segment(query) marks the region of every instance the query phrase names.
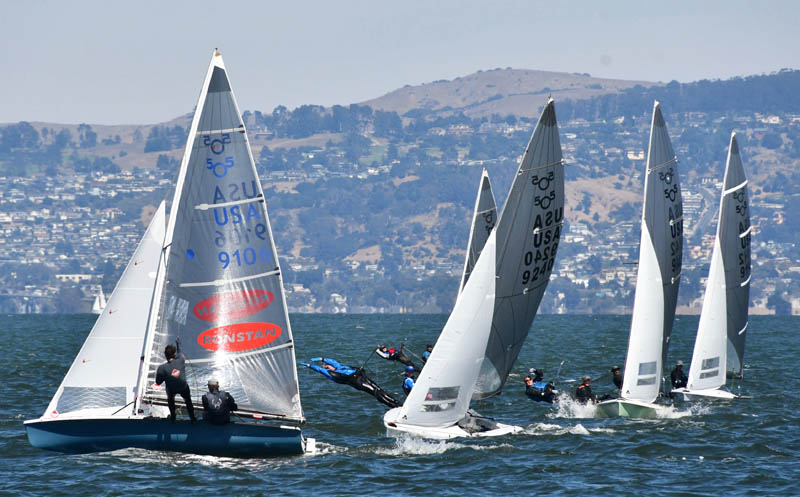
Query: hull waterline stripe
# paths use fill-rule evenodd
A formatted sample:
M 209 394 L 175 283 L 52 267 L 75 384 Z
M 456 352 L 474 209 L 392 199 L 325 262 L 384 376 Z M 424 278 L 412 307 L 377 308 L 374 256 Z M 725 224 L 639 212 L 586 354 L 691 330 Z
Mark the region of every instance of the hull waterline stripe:
M 250 276 L 238 278 L 222 280 L 217 280 L 206 282 L 183 283 L 178 286 L 182 288 L 206 286 L 220 286 L 231 283 L 235 283 L 273 275 L 281 273 L 278 269 Z

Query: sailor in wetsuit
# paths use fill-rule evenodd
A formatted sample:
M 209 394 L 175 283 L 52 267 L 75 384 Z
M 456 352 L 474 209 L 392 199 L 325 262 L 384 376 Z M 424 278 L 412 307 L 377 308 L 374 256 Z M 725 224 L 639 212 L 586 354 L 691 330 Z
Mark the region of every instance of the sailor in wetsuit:
M 683 362 L 680 360 L 678 360 L 675 368 L 671 372 L 671 383 L 673 389 L 681 388 L 685 388 L 687 385 L 687 377 L 683 371 Z
M 405 376 L 403 381 L 402 388 L 406 396 L 408 396 L 414 386 L 414 382 L 415 378 L 414 379 L 415 370 L 413 366 L 407 366 L 404 374 Z
M 623 376 L 620 371 L 620 366 L 614 366 L 611 370 L 613 376 L 612 380 L 617 390 L 621 391 L 623 383 Z
M 232 396 L 227 391 L 220 391 L 219 386 L 219 381 L 212 377 L 208 382 L 208 386 L 209 392 L 202 397 L 202 402 L 204 409 L 204 419 L 212 424 L 219 425 L 224 425 L 230 423 L 230 413 L 238 409 L 238 406 Z
M 582 379 L 582 384 L 577 387 L 576 392 L 576 399 L 579 403 L 584 404 L 589 402 L 596 403 L 596 397 L 593 393 L 590 386 L 591 378 L 588 376 L 584 376 Z
M 362 368 L 357 369 L 350 366 L 344 365 L 333 359 L 329 358 L 316 357 L 311 359 L 312 362 L 322 361 L 323 365 L 321 367 L 314 364 L 304 363 L 299 363 L 316 371 L 333 381 L 339 384 L 347 384 L 358 390 L 366 392 L 374 396 L 378 401 L 391 408 L 398 407 L 403 405 L 386 392 L 365 374 Z
M 535 377 L 527 376 L 525 378 L 526 389 L 525 391 L 526 395 L 531 399 L 535 401 L 553 403 L 555 400 L 555 396 L 556 392 L 552 383 L 547 383 L 543 381 L 543 371 L 536 369 L 531 369 Z
M 157 370 L 155 381 L 156 385 L 166 384 L 167 401 L 170 414 L 170 421 L 174 423 L 176 418 L 175 396 L 179 394 L 183 399 L 185 403 L 192 423 L 196 422 L 190 391 L 185 374 L 185 356 L 179 349 L 179 340 L 177 346 L 169 345 L 165 346 L 165 355 L 167 362 L 160 365 Z
M 426 346 L 426 350 L 422 353 L 421 358 L 423 363 L 426 363 L 430 356 L 432 352 L 433 346 L 429 344 L 427 345 Z
M 379 344 L 376 349 L 376 353 L 381 357 L 387 360 L 392 360 L 400 362 L 405 365 L 414 367 L 413 362 L 402 352 L 403 346 L 398 349 L 393 347 L 387 347 Z

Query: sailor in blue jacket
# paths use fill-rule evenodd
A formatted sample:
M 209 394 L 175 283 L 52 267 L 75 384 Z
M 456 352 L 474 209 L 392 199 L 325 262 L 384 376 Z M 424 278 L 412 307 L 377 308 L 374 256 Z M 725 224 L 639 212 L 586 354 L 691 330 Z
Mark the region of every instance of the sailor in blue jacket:
M 413 366 L 407 366 L 405 370 L 405 375 L 402 386 L 404 392 L 407 397 L 414 386 L 414 377 L 415 371 Z
M 347 365 L 343 365 L 334 359 L 328 358 L 317 357 L 310 360 L 313 362 L 323 362 L 322 366 L 306 363 L 300 363 L 300 364 L 320 373 L 336 383 L 349 385 L 358 390 L 366 392 L 374 396 L 378 401 L 391 408 L 398 407 L 402 404 L 386 392 L 365 374 L 362 368 L 357 369 Z

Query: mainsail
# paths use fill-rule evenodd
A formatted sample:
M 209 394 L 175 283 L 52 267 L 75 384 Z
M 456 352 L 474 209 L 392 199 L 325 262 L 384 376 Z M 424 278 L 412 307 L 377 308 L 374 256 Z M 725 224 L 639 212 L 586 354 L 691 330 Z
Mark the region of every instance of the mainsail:
M 492 329 L 474 398 L 483 398 L 499 393 L 503 387 L 530 329 L 553 269 L 562 227 L 564 210 L 564 169 L 553 98 L 548 100 L 521 161 L 495 230 L 497 234 L 496 295 Z
M 722 191 L 717 230 L 697 335 L 688 380 L 688 390 L 716 389 L 725 384 L 726 369 L 739 376 L 742 371 L 742 358 L 748 319 L 750 271 L 750 239 L 751 231 L 748 206 L 747 183 L 735 134 L 731 136 Z
M 445 427 L 453 425 L 464 417 L 469 405 L 490 331 L 495 289 L 494 263 L 496 255 L 496 238 L 493 232 L 487 240 L 469 281 L 457 298 L 456 303 L 417 382 L 400 410 L 398 418 L 408 424 L 429 427 Z
M 187 379 L 195 396 L 202 393 L 208 379 L 213 376 L 219 379 L 221 387 L 233 395 L 241 411 L 299 422 L 304 421 L 299 394 L 293 339 L 284 296 L 281 274 L 263 193 L 244 126 L 221 55 L 215 52 L 209 67 L 193 119 L 172 204 L 164 246 L 164 253 L 145 346 L 143 376 L 148 400 L 163 401 L 166 393 L 153 387 L 155 370 L 164 359 L 164 346 L 179 341 L 181 350 L 187 357 Z
M 93 302 L 91 312 L 94 314 L 101 314 L 106 305 L 106 299 L 101 286 L 100 286 Z
M 141 350 L 154 288 L 157 268 L 165 232 L 165 206 L 162 202 L 109 299 L 105 311 L 97 319 L 85 342 L 46 410 L 43 418 L 90 417 L 114 414 L 134 400 L 139 368 Z
M 681 270 L 683 238 L 682 198 L 677 163 L 658 101 L 654 105 L 644 189 L 644 202 L 641 229 L 639 260 L 633 313 L 621 397 L 625 399 L 653 402 L 657 397 L 660 386 L 660 378 L 666 359 L 675 312 Z
M 459 293 L 463 290 L 486 242 L 497 220 L 497 208 L 487 170 L 484 167 L 474 209 L 471 229 L 467 249 L 465 264 L 459 289 Z

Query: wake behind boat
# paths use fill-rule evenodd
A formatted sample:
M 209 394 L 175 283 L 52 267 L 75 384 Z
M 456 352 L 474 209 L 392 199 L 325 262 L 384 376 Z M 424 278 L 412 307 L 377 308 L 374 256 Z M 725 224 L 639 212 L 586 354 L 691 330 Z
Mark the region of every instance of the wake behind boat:
M 166 229 L 163 202 L 109 300 L 106 312 L 99 318 L 42 418 L 25 422 L 30 442 L 37 447 L 69 453 L 105 451 L 133 447 L 225 456 L 258 457 L 303 453 L 314 449 L 313 439 L 303 439 L 300 428 L 305 421 L 300 401 L 292 333 L 285 302 L 281 274 L 263 194 L 244 127 L 221 55 L 215 51 L 207 72 L 191 126 Z M 166 345 L 181 341 L 195 405 L 207 381 L 214 376 L 239 404 L 232 423 L 221 425 L 166 420 L 167 394 L 153 382 Z
M 644 189 L 644 197 L 638 269 L 631 327 L 620 398 L 601 402 L 597 406 L 597 413 L 602 416 L 647 418 L 656 416 L 654 400 L 658 397 L 663 366 L 665 362 L 674 318 L 681 270 L 683 237 L 682 200 L 676 159 L 659 105 L 656 101 L 654 105 Z
M 722 399 L 732 399 L 739 397 L 723 388 L 726 381 L 726 369 L 740 375 L 744 348 L 744 339 L 748 324 L 749 290 L 751 275 L 750 241 L 751 231 L 746 178 L 735 133 L 732 133 L 729 147 L 720 205 L 719 219 L 698 329 L 686 388 L 672 390 L 684 400 L 696 400 L 705 398 Z

